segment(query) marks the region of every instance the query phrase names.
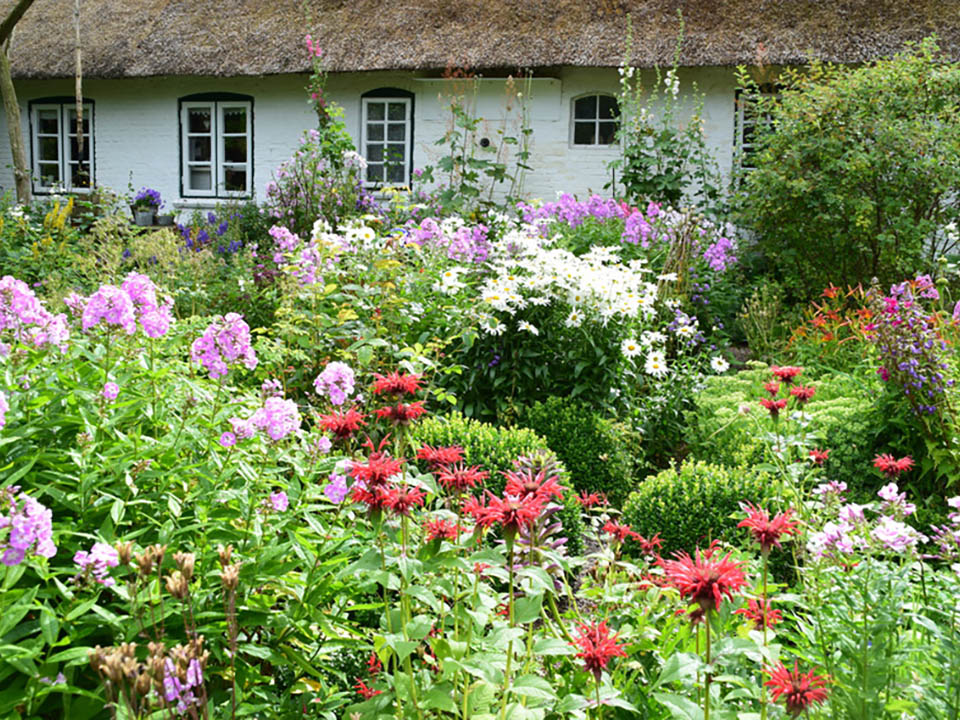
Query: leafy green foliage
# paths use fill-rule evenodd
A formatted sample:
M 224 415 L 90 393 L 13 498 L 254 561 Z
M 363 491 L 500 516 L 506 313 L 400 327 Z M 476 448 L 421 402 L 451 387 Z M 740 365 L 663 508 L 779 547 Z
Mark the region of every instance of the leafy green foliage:
M 663 543 L 662 554 L 680 550 L 691 552 L 697 547 L 704 547 L 715 539 L 735 542 L 743 536 L 736 526 L 742 516 L 739 505 L 744 502 L 759 504 L 771 493 L 771 478 L 767 473 L 744 467 L 732 467 L 700 461 L 688 461 L 677 467 L 672 467 L 648 478 L 628 497 L 623 509 L 623 521 L 631 526 L 633 530 L 648 538 L 659 532 Z
M 619 506 L 633 488 L 634 460 L 629 448 L 629 430 L 606 418 L 585 403 L 561 397 L 552 397 L 519 410 L 518 422 L 545 438 L 548 445 L 553 448 L 570 473 L 574 487 L 578 492 L 604 492 L 612 504 Z
M 758 242 L 787 288 L 798 298 L 814 297 L 831 283 L 843 286 L 878 278 L 883 284 L 911 276 L 913 271 L 932 267 L 934 260 L 953 245 L 940 230 L 959 216 L 954 190 L 960 182 L 960 129 L 955 121 L 960 105 L 960 64 L 947 61 L 932 38 L 892 58 L 856 67 L 813 64 L 806 72 L 785 72 L 779 79 L 783 89 L 779 96 L 760 96 L 745 70 L 740 69 L 740 82 L 746 93 L 757 97 L 757 112 L 771 121 L 758 124 L 755 168 L 744 177 L 740 199 L 741 221 L 757 233 Z

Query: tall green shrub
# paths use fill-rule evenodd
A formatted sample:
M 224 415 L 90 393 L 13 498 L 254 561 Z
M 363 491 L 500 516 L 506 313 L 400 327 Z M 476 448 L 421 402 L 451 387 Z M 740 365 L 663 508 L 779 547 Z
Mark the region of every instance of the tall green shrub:
M 955 189 L 960 185 L 960 125 L 955 121 L 960 107 L 960 63 L 947 61 L 932 38 L 890 59 L 879 60 L 858 68 L 816 63 L 803 72 L 786 72 L 780 79 L 782 93 L 762 96 L 743 68 L 739 72 L 741 87 L 751 96 L 757 96 L 757 112 L 771 121 L 757 124 L 755 168 L 744 178 L 739 200 L 741 222 L 756 232 L 759 245 L 792 292 L 801 297 L 815 295 L 831 283 L 841 285 L 868 282 L 873 276 L 890 283 L 927 266 L 952 243 L 940 229 L 958 217 Z

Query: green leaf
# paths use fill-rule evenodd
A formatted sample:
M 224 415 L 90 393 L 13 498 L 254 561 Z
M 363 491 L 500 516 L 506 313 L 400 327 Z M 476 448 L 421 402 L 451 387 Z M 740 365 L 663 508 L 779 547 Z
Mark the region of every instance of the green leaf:
M 515 679 L 510 688 L 512 693 L 522 696 L 545 700 L 555 700 L 557 697 L 549 682 L 539 676 L 531 675 L 525 675 Z
M 536 656 L 548 656 L 571 655 L 578 651 L 568 642 L 559 638 L 540 638 L 534 644 L 532 653 Z
M 436 709 L 452 713 L 456 712 L 457 708 L 453 698 L 454 689 L 452 683 L 448 682 L 444 682 L 429 690 L 425 695 L 423 701 L 423 707 L 426 709 Z
M 524 624 L 535 621 L 539 617 L 544 595 L 540 593 L 535 595 L 529 595 L 521 598 L 515 601 L 514 610 L 515 623 Z

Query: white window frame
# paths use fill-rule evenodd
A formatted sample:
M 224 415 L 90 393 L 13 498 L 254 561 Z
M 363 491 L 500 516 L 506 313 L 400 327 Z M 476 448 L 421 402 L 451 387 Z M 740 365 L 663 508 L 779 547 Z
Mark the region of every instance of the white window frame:
M 746 128 L 756 129 L 759 119 L 756 112 L 748 113 L 748 106 L 757 99 L 757 94 L 744 92 L 738 90 L 735 97 L 734 162 L 734 169 L 740 173 L 746 173 L 756 168 L 751 164 L 744 164 L 744 158 L 749 159 L 755 153 L 755 142 L 744 142 Z M 779 96 L 779 86 L 761 86 L 759 96 Z M 764 120 L 769 121 L 769 116 Z
M 600 134 L 599 127 L 600 123 L 616 122 L 618 132 L 621 121 L 621 115 L 618 98 L 615 94 L 601 91 L 597 91 L 579 95 L 571 99 L 569 117 L 569 147 L 580 149 L 606 149 L 618 147 L 620 142 L 616 134 L 612 143 L 604 143 L 596 142 L 589 144 L 575 142 L 576 123 L 586 124 L 592 122 L 595 140 L 599 140 Z M 580 100 L 592 97 L 597 97 L 597 115 L 592 119 L 576 119 L 576 103 Z M 614 119 L 606 119 L 600 118 L 599 97 L 609 97 L 614 99 L 617 104 L 618 116 Z
M 89 193 L 95 185 L 94 118 L 93 103 L 88 101 L 83 103 L 83 116 L 88 125 L 88 132 L 84 134 L 89 160 L 89 186 L 73 187 L 72 180 L 71 166 L 80 162 L 72 157 L 71 137 L 76 137 L 76 128 L 75 121 L 71 122 L 71 115 L 76 109 L 76 103 L 60 102 L 43 102 L 30 105 L 32 183 L 34 192 L 49 193 L 60 189 L 77 193 Z M 56 137 L 58 150 L 58 179 L 53 185 L 44 185 L 41 171 L 40 142 L 41 137 Z M 56 135 L 40 133 L 39 113 L 48 110 L 57 111 L 58 126 Z M 48 160 L 43 165 L 51 164 Z
M 194 101 L 181 101 L 180 121 L 181 139 L 181 193 L 183 197 L 241 198 L 250 197 L 252 193 L 253 155 L 252 102 L 245 100 L 198 100 Z M 246 137 L 246 161 L 241 163 L 226 161 L 225 142 L 229 137 Z M 210 137 L 211 154 L 209 162 L 189 160 L 190 137 Z M 211 124 L 210 133 L 191 133 L 189 129 L 189 112 L 195 109 L 206 109 L 210 111 Z M 233 108 L 244 108 L 246 115 L 246 125 L 244 133 L 226 133 L 224 117 L 226 111 Z M 190 188 L 190 167 L 210 165 L 211 175 L 211 188 L 207 190 Z M 225 189 L 225 177 L 226 169 L 244 169 L 246 179 L 244 191 L 229 191 Z
M 410 170 L 413 150 L 411 133 L 412 129 L 412 97 L 379 96 L 362 97 L 360 142 L 361 154 L 369 165 L 378 165 L 384 168 L 383 181 L 369 181 L 364 170 L 363 183 L 365 187 L 380 187 L 400 184 L 405 185 L 410 185 Z M 367 156 L 367 140 L 368 124 L 372 124 L 368 117 L 368 108 L 370 103 L 384 103 L 384 119 L 382 123 L 384 130 L 383 140 L 371 141 L 383 145 L 385 158 L 387 144 L 400 144 L 397 140 L 389 141 L 388 130 L 389 103 L 404 104 L 404 144 L 403 181 L 387 181 L 385 161 L 371 161 Z M 371 121 L 376 124 L 382 121 Z

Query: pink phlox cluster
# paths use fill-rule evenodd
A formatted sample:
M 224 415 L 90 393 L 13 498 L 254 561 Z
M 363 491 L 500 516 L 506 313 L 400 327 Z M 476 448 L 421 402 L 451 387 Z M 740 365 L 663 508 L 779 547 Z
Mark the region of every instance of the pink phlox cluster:
M 283 253 L 292 253 L 300 243 L 300 239 L 298 235 L 292 232 L 284 226 L 280 225 L 273 225 L 268 232 L 274 239 L 277 246 L 277 254 L 275 254 L 274 259 L 277 264 L 283 264 L 284 259 Z
M 848 487 L 846 483 L 842 481 L 835 480 L 819 484 L 812 492 L 821 499 L 821 501 L 826 502 L 833 499 L 837 499 L 841 502 L 845 501 L 844 493 L 846 492 Z
M 355 378 L 354 371 L 349 366 L 342 362 L 335 361 L 328 364 L 315 380 L 314 385 L 316 393 L 321 396 L 327 396 L 332 404 L 336 406 L 342 405 L 353 393 L 355 389 Z
M 347 484 L 347 479 L 345 475 L 341 475 L 334 472 L 329 475 L 329 482 L 324 487 L 323 491 L 326 497 L 332 502 L 336 504 L 343 502 L 349 491 Z
M 916 505 L 906 501 L 906 493 L 900 493 L 896 482 L 890 482 L 879 490 L 877 494 L 884 501 L 881 507 L 881 511 L 890 513 L 898 518 L 906 517 L 912 514 L 916 511 Z
M 925 542 L 927 538 L 911 527 L 900 521 L 888 516 L 880 516 L 877 525 L 871 530 L 871 536 L 889 550 L 900 553 L 913 548 L 920 542 Z
M 289 500 L 287 494 L 283 491 L 277 491 L 269 495 L 269 507 L 275 512 L 283 512 L 287 510 L 289 506 Z
M 960 495 L 946 500 L 952 510 L 948 515 L 949 523 L 942 526 L 931 525 L 933 536 L 931 540 L 939 549 L 938 558 L 948 562 L 955 562 L 960 560 Z
M 435 218 L 429 217 L 423 219 L 418 226 L 411 222 L 406 227 L 411 240 L 422 247 L 437 248 L 445 252 L 449 259 L 466 263 L 482 263 L 488 260 L 490 255 L 489 227 L 483 224 L 479 224 L 472 226 L 462 225 L 445 233 L 442 224 Z
M 269 397 L 282 397 L 284 394 L 283 385 L 281 381 L 277 379 L 266 379 L 261 385 L 261 399 L 264 400 Z
M 726 271 L 729 267 L 737 262 L 737 258 L 734 254 L 735 248 L 734 242 L 730 239 L 720 235 L 713 243 L 708 245 L 703 253 L 703 258 L 713 271 L 721 273 Z
M 237 417 L 233 417 L 229 419 L 231 425 L 233 434 L 236 440 L 245 440 L 254 436 L 256 432 L 256 427 L 250 419 L 244 419 Z
M 206 367 L 212 379 L 217 379 L 226 375 L 231 365 L 241 362 L 250 370 L 256 368 L 258 361 L 251 343 L 250 329 L 239 313 L 229 313 L 225 316 L 218 316 L 207 328 L 201 337 L 195 339 L 191 347 L 191 359 Z
M 2 391 L 0 391 L 0 430 L 4 427 L 6 423 L 6 414 L 10 409 L 9 403 L 5 393 Z
M 808 540 L 807 549 L 815 558 L 836 557 L 837 553 L 844 555 L 851 555 L 856 548 L 864 545 L 862 539 L 852 534 L 855 528 L 850 523 L 828 521 L 819 532 L 811 533 Z
M 83 573 L 89 573 L 97 583 L 110 587 L 115 585 L 115 581 L 109 574 L 109 568 L 119 566 L 119 558 L 117 550 L 109 544 L 96 542 L 89 551 L 78 550 L 74 556 L 74 562 Z
M 46 310 L 31 288 L 26 283 L 11 276 L 4 276 L 0 281 L 0 332 L 8 329 L 16 340 L 34 345 L 40 348 L 48 344 L 56 346 L 62 351 L 66 350 L 69 333 L 66 316 L 62 314 L 53 314 Z
M 47 558 L 53 557 L 56 553 L 56 547 L 52 540 L 52 511 L 27 494 L 19 492 L 19 487 L 11 486 L 0 490 L 0 550 L 4 551 L 0 561 L 7 566 L 18 565 L 30 553 Z M 7 531 L 6 539 L 2 538 L 3 531 Z
M 650 239 L 654 231 L 653 227 L 647 220 L 639 209 L 632 209 L 630 213 L 626 218 L 624 229 L 620 241 L 636 245 L 637 244 L 644 248 L 648 248 L 650 244 Z
M 121 328 L 129 335 L 136 333 L 136 315 L 134 302 L 128 293 L 121 288 L 111 285 L 103 285 L 88 298 L 82 315 L 82 326 L 85 331 L 89 331 L 102 322 Z
M 124 281 L 121 287 L 130 297 L 134 304 L 137 317 L 146 335 L 152 338 L 157 338 L 165 335 L 173 322 L 172 308 L 173 304 L 172 300 L 167 298 L 162 302 L 158 301 L 157 287 L 148 276 L 134 272 L 130 272 Z
M 296 404 L 294 401 L 277 397 L 271 397 L 266 399 L 263 406 L 254 413 L 250 420 L 254 426 L 265 432 L 273 441 L 278 441 L 299 430 L 301 423 L 301 417 Z
M 172 659 L 166 658 L 164 665 L 164 676 L 163 680 L 164 698 L 168 703 L 176 703 L 177 713 L 184 714 L 194 705 L 198 705 L 200 701 L 193 691 L 201 686 L 203 682 L 203 676 L 201 664 L 196 658 L 192 658 L 188 664 L 185 681 L 181 681 L 175 664 Z

